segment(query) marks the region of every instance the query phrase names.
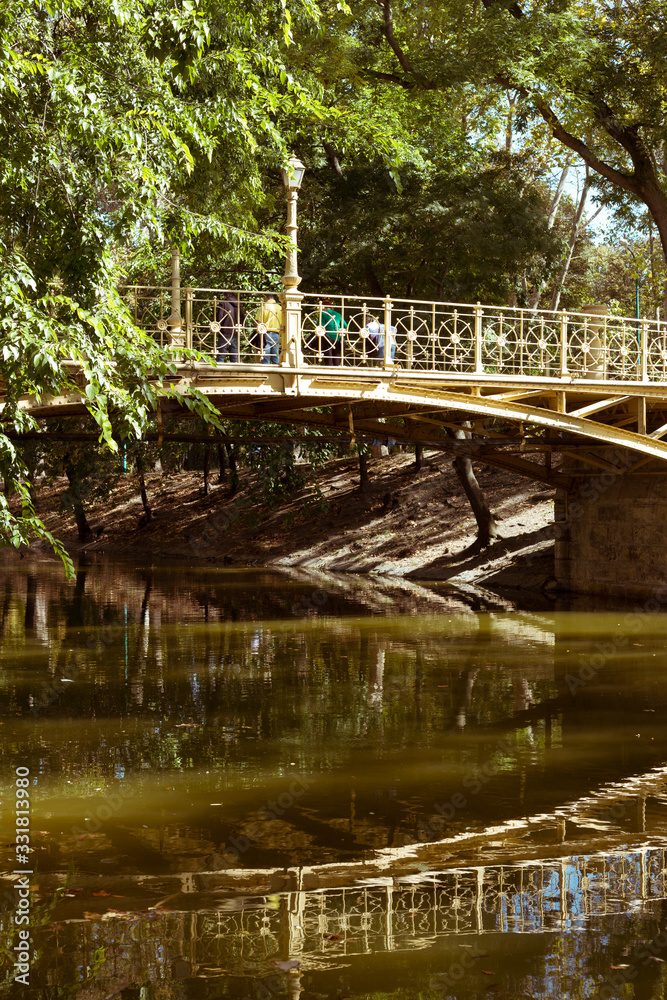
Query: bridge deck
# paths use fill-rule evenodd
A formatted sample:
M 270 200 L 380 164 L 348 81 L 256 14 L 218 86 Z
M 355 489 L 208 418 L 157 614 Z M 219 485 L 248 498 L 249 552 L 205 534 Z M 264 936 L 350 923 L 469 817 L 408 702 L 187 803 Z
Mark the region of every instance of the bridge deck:
M 352 437 L 421 442 L 488 462 L 570 490 L 578 477 L 609 471 L 619 475 L 667 472 L 667 331 L 665 322 L 581 313 L 566 314 L 477 305 L 289 293 L 282 295 L 281 330 L 272 331 L 261 320 L 262 293 L 188 288 L 183 291 L 133 286 L 124 292 L 133 321 L 182 358 L 171 388 L 183 394 L 194 388 L 210 397 L 225 416 L 327 427 Z M 79 378 L 81 392 L 41 401 L 25 398 L 21 404 L 37 416 L 85 412 L 87 401 Z M 279 363 L 263 363 L 271 340 L 278 339 Z M 189 412 L 175 399 L 162 402 L 162 412 Z M 201 352 L 185 362 L 185 350 Z

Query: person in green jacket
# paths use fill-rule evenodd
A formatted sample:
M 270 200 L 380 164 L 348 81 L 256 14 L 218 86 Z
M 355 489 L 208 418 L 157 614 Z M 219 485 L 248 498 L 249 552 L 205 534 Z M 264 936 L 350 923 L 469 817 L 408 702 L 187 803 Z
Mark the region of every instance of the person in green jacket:
M 341 313 L 333 308 L 333 302 L 329 299 L 323 299 L 322 305 L 326 308 L 322 309 L 320 322 L 325 332 L 325 340 L 329 342 L 324 345 L 322 350 L 323 358 L 335 366 L 340 365 L 342 360 L 343 333 L 347 328 L 347 324 L 343 319 Z

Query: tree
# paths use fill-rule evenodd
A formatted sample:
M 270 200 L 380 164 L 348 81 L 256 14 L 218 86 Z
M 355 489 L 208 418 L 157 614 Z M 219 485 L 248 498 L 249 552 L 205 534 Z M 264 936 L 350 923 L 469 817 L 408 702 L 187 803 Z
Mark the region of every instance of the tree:
M 607 6 L 597 3 L 579 4 L 571 0 L 551 0 L 547 2 L 484 0 L 479 4 L 448 0 L 430 0 L 417 6 L 402 0 L 382 0 L 355 5 L 353 29 L 347 21 L 347 29 L 359 33 L 355 64 L 366 77 L 414 94 L 441 90 L 453 96 L 472 86 L 480 103 L 488 99 L 488 93 L 513 91 L 524 98 L 523 118 L 539 115 L 557 140 L 577 155 L 620 197 L 627 193 L 647 205 L 667 256 L 667 163 L 664 152 L 667 135 L 663 105 L 667 88 L 667 11 L 659 0 L 636 3 L 632 0 L 620 0 Z
M 400 190 L 380 162 L 340 157 L 339 174 L 322 162 L 304 197 L 307 206 L 302 231 L 304 289 L 327 287 L 343 292 L 366 287 L 370 294 L 466 302 L 480 299 L 502 303 L 520 292 L 520 276 L 528 274 L 533 281 L 548 277 L 561 250 L 561 235 L 544 227 L 543 192 L 522 172 L 523 158 L 496 152 L 464 169 L 406 167 L 400 171 Z
M 290 22 L 317 16 L 309 0 L 251 2 L 239 7 L 230 0 L 155 0 L 148 8 L 125 0 L 7 0 L 0 13 L 0 309 L 1 374 L 6 387 L 3 429 L 21 432 L 35 426 L 19 405 L 26 394 L 41 398 L 80 390 L 71 361 L 82 368 L 87 407 L 98 424 L 101 443 L 115 451 L 120 440 L 139 437 L 160 394 L 168 393 L 162 379 L 173 367 L 170 355 L 135 327 L 117 288 L 121 265 L 152 247 L 196 240 L 260 253 L 281 245 L 279 238 L 253 232 L 254 212 L 263 199 L 260 176 L 265 161 L 278 166 L 287 158 L 286 136 L 296 115 L 321 115 L 320 106 L 287 71 L 281 54 L 290 43 Z M 0 498 L 0 538 L 17 546 L 37 535 L 57 544 L 33 513 L 22 455 L 5 434 L 0 434 L 0 470 L 9 490 L 19 491 L 22 513 L 11 513 L 4 496 Z M 204 397 L 193 392 L 186 405 L 209 420 L 218 420 Z

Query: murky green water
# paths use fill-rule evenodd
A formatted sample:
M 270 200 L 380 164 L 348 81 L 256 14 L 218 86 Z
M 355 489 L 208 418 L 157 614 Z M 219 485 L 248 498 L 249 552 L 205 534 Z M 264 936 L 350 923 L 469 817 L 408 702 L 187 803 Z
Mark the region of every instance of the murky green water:
M 47 998 L 342 997 L 663 997 L 667 978 L 667 728 L 667 616 L 645 609 L 519 611 L 488 595 L 388 581 L 199 567 L 139 568 L 91 564 L 67 585 L 55 565 L 22 565 L 0 573 L 2 632 L 0 655 L 2 774 L 0 881 L 2 941 L 20 942 L 18 918 L 28 906 L 32 938 L 29 985 L 14 982 L 13 958 L 4 964 L 2 995 Z M 15 776 L 28 768 L 30 854 L 15 821 Z

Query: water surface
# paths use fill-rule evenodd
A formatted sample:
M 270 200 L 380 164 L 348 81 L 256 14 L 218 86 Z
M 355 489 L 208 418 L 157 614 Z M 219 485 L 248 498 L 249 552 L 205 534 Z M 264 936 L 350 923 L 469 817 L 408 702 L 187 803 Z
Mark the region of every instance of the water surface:
M 16 875 L 12 780 L 16 767 L 31 773 L 32 919 L 34 950 L 29 987 L 15 985 L 6 965 L 5 994 L 74 997 L 432 997 L 663 996 L 667 752 L 665 667 L 667 617 L 640 609 L 523 611 L 485 593 L 362 578 L 193 567 L 82 566 L 70 585 L 53 564 L 21 564 L 1 576 L 0 727 L 3 755 L 0 867 L 3 935 L 11 934 Z

